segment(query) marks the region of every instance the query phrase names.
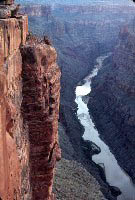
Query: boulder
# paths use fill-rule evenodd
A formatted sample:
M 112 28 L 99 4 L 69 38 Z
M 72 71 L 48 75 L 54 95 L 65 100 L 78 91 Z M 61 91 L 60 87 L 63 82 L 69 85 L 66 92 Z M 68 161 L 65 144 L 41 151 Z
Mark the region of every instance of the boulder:
M 121 193 L 121 192 L 119 188 L 114 186 L 110 186 L 110 188 L 112 195 L 116 197 L 122 194 Z
M 84 150 L 86 152 L 92 156 L 92 155 L 99 154 L 101 151 L 100 147 L 97 146 L 94 142 L 87 140 L 83 140 L 82 143 L 82 147 Z

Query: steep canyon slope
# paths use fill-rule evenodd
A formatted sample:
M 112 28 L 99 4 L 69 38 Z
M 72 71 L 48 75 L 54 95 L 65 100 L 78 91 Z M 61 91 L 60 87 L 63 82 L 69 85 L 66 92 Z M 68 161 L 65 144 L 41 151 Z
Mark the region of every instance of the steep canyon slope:
M 96 125 L 100 131 L 101 136 L 104 140 L 110 146 L 122 168 L 130 175 L 135 183 L 135 162 L 134 158 L 135 150 L 135 92 L 135 79 L 134 81 L 135 73 L 135 66 L 134 62 L 135 48 L 135 34 L 127 29 L 123 29 L 120 33 L 119 38 L 119 42 L 114 51 L 111 57 L 106 60 L 103 67 L 100 71 L 98 75 L 93 79 L 92 88 L 88 105 L 91 111 L 92 116 L 94 121 Z
M 65 6 L 56 4 L 55 6 L 35 5 L 27 5 L 22 8 L 23 12 L 27 12 L 29 19 L 30 31 L 40 36 L 47 35 L 51 38 L 58 53 L 58 62 L 60 66 L 62 74 L 61 81 L 60 121 L 65 128 L 64 137 L 60 129 L 60 141 L 62 149 L 62 157 L 69 160 L 75 160 L 79 162 L 90 172 L 97 178 L 101 185 L 101 190 L 106 194 L 108 199 L 114 199 L 109 192 L 109 188 L 100 177 L 101 175 L 104 180 L 104 176 L 100 169 L 86 157 L 81 147 L 82 143 L 83 128 L 78 121 L 76 114 L 77 107 L 74 101 L 75 97 L 75 88 L 79 81 L 81 81 L 84 77 L 90 73 L 94 65 L 96 58 L 100 55 L 112 51 L 117 42 L 118 35 L 121 27 L 130 22 L 134 15 L 135 11 L 134 7 L 122 5 L 109 6 L 104 4 L 101 6 L 97 5 L 81 6 L 75 6 L 71 5 Z M 65 143 L 63 137 L 68 138 L 73 149 L 73 152 Z M 44 10 L 48 12 L 45 14 Z
M 134 15 L 135 8 L 130 6 L 124 5 L 109 5 L 105 4 L 99 5 L 94 4 L 86 6 L 78 5 L 80 6 L 70 5 L 62 5 L 56 4 L 55 6 L 47 5 L 30 5 L 23 6 L 22 11 L 27 13 L 29 16 L 29 30 L 36 34 L 40 36 L 47 35 L 49 36 L 58 52 L 58 62 L 62 72 L 61 83 L 61 104 L 68 105 L 72 107 L 71 102 L 74 97 L 74 92 L 69 92 L 74 90 L 74 88 L 78 82 L 84 78 L 92 69 L 95 59 L 100 55 L 112 50 L 117 43 L 117 38 L 121 27 L 130 22 Z

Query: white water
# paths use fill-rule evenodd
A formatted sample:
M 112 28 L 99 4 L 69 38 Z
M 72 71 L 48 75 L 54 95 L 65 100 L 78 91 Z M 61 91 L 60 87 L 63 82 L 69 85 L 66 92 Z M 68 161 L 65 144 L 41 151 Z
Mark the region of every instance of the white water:
M 93 77 L 97 75 L 98 71 L 102 66 L 104 59 L 109 56 L 101 56 L 96 59 L 97 63 L 94 67 L 94 69 L 91 74 L 84 79 L 85 83 L 81 86 L 77 86 L 76 89 L 76 100 L 75 100 L 78 105 L 78 110 L 77 112 L 78 118 L 83 126 L 84 126 L 85 130 L 83 137 L 86 140 L 92 141 L 93 142 L 98 146 L 101 148 L 101 153 L 92 157 L 93 161 L 98 164 L 104 164 L 105 169 L 105 173 L 107 181 L 111 186 L 115 186 L 119 188 L 122 193 L 119 197 L 118 195 L 118 200 L 135 200 L 135 187 L 130 178 L 120 167 L 117 162 L 117 161 L 107 145 L 100 139 L 98 131 L 95 127 L 94 123 L 93 123 L 88 110 L 87 104 L 83 102 L 82 97 L 90 93 L 91 91 L 91 82 Z

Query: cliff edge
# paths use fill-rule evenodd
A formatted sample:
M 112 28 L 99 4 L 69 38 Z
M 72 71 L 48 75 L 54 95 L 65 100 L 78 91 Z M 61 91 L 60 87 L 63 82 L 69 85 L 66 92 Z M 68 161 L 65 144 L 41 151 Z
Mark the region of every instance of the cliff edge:
M 60 71 L 56 61 L 57 55 L 55 50 L 51 45 L 47 45 L 44 41 L 39 40 L 35 37 L 28 37 L 28 20 L 27 16 L 18 14 L 19 6 L 14 4 L 14 1 L 10 0 L 4 1 L 4 0 L 0 2 L 0 199 L 4 200 L 39 199 L 53 199 L 52 188 L 55 164 L 60 158 L 60 151 L 58 143 L 58 119 L 59 107 L 60 85 Z

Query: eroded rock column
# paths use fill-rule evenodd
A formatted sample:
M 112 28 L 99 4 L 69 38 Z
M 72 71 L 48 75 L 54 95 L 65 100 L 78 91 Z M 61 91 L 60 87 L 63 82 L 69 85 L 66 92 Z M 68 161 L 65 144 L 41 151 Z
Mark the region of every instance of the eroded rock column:
M 22 48 L 23 70 L 23 108 L 25 123 L 27 123 L 29 131 L 30 151 L 30 172 L 32 191 L 32 199 L 37 200 L 37 199 L 44 200 L 49 200 L 54 198 L 52 194 L 52 187 L 53 181 L 54 171 L 56 160 L 59 160 L 61 155 L 58 143 L 58 123 L 59 109 L 60 87 L 60 72 L 59 68 L 56 63 L 56 57 L 57 57 L 55 49 L 52 46 L 44 44 L 44 42 L 39 42 L 35 39 L 34 41 L 28 41 L 26 45 Z

